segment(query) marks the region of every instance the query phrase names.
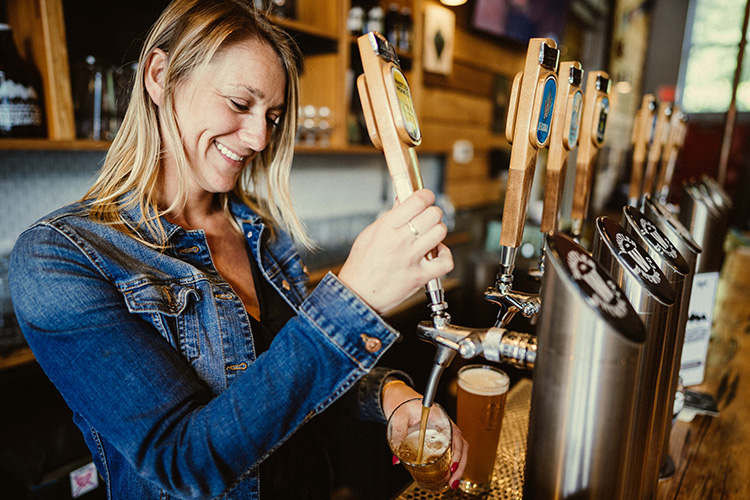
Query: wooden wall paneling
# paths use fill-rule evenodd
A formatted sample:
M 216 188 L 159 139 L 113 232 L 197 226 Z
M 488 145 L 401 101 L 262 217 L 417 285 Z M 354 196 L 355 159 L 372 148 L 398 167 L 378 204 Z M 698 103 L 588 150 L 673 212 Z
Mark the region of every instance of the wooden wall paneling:
M 423 122 L 438 121 L 458 123 L 467 123 L 490 128 L 492 122 L 493 104 L 491 100 L 485 97 L 458 92 L 451 89 L 424 87 L 423 97 L 425 105 L 423 113 Z
M 467 139 L 471 141 L 475 151 L 488 150 L 494 148 L 505 149 L 509 148 L 508 142 L 502 134 L 493 134 L 488 128 L 479 126 L 471 126 L 464 124 L 458 127 L 454 125 L 443 122 L 432 122 L 421 123 L 420 126 L 423 132 L 423 140 L 419 150 L 421 152 L 431 152 L 438 153 L 451 151 L 455 141 L 461 139 Z
M 449 158 L 446 160 L 446 166 L 445 177 L 446 181 L 453 181 L 462 182 L 471 179 L 488 179 L 489 165 L 489 154 L 482 152 L 475 154 L 473 159 L 467 163 L 458 163 Z
M 489 72 L 482 68 L 454 61 L 452 74 L 446 75 L 425 72 L 424 79 L 424 87 L 448 88 L 470 94 L 474 94 L 482 96 L 491 97 L 495 78 L 495 73 Z
M 523 70 L 527 48 L 525 45 L 508 43 L 502 44 L 485 38 L 481 38 L 465 30 L 457 29 L 454 42 L 454 63 L 460 63 L 481 68 L 490 73 L 503 74 L 512 78 L 517 72 Z
M 300 1 L 296 2 L 296 7 L 297 21 L 308 25 L 312 25 L 323 32 L 329 33 L 333 35 L 338 33 L 338 21 L 346 17 L 341 17 L 343 0 L 336 0 L 334 1 L 322 1 L 318 2 Z
M 451 199 L 455 207 L 460 210 L 465 209 L 475 208 L 500 202 L 504 195 L 505 184 L 499 180 L 494 180 L 490 181 L 482 181 L 452 182 L 446 186 L 446 193 Z

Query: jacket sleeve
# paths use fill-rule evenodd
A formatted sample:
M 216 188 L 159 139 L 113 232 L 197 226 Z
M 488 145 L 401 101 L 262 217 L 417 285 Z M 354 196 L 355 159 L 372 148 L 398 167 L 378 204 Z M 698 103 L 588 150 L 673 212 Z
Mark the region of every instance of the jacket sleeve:
M 149 322 L 129 312 L 118 289 L 107 278 L 97 257 L 85 249 L 85 243 L 58 227 L 43 223 L 22 234 L 11 256 L 10 282 L 14 307 L 24 334 L 38 361 L 73 411 L 78 413 L 128 460 L 137 473 L 174 495 L 187 498 L 204 498 L 220 495 L 285 441 L 299 426 L 324 410 L 370 371 L 399 335 L 330 273 L 302 303 L 298 314 L 279 332 L 270 349 L 219 395 L 215 397 L 177 350 L 170 346 Z

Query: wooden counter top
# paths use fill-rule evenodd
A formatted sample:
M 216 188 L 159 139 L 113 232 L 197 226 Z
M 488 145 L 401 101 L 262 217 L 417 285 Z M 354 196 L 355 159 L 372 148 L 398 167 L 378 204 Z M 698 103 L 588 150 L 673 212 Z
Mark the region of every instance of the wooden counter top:
M 670 454 L 675 461 L 676 473 L 672 478 L 659 482 L 658 500 L 679 500 L 750 499 L 750 248 L 742 247 L 728 254 L 723 267 L 718 288 L 705 383 L 690 388 L 713 395 L 717 402 L 720 413 L 718 417 L 699 415 L 690 423 L 678 421 L 673 428 L 670 441 Z

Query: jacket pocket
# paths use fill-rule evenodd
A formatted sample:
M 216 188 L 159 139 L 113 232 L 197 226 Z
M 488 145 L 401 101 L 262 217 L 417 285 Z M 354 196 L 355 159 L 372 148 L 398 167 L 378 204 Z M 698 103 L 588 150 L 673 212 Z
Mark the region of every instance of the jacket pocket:
M 146 279 L 142 279 L 130 284 L 123 292 L 124 299 L 130 312 L 142 316 L 154 325 L 160 333 L 170 344 L 179 349 L 188 360 L 192 361 L 200 357 L 200 337 L 202 330 L 195 305 L 200 299 L 200 292 L 195 288 L 179 282 L 157 282 Z

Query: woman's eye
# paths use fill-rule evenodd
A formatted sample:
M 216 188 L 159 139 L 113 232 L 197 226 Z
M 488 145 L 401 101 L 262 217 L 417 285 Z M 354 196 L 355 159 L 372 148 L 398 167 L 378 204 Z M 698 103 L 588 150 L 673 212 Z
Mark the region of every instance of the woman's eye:
M 230 100 L 230 101 L 232 105 L 236 110 L 241 111 L 247 111 L 249 110 L 249 106 L 238 101 L 231 99 Z

